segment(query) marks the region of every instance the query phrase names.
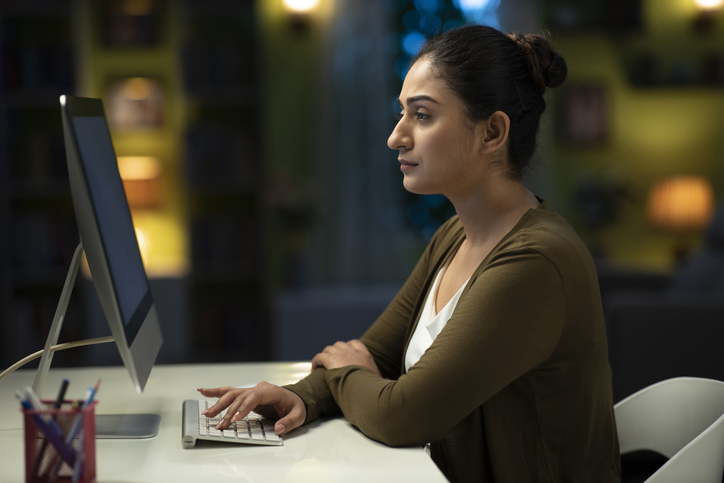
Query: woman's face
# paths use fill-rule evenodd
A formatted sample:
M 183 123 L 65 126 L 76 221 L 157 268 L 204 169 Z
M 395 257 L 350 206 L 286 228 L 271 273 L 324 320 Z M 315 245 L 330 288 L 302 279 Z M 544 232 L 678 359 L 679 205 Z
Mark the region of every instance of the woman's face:
M 478 183 L 476 174 L 480 164 L 477 160 L 478 133 L 471 121 L 466 118 L 464 104 L 447 86 L 443 80 L 431 74 L 429 61 L 422 57 L 411 67 L 404 81 L 399 100 L 401 111 L 398 122 L 388 140 L 388 147 L 399 151 L 400 168 L 404 176 L 403 184 L 408 191 L 418 194 L 443 194 L 449 197 L 464 194 L 464 190 L 471 189 Z

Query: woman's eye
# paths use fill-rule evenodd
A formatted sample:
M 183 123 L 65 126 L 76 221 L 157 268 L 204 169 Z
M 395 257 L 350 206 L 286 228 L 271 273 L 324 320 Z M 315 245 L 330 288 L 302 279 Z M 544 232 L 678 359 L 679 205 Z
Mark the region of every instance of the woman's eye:
M 430 117 L 429 116 L 429 115 L 418 112 L 414 114 L 417 120 L 425 120 Z

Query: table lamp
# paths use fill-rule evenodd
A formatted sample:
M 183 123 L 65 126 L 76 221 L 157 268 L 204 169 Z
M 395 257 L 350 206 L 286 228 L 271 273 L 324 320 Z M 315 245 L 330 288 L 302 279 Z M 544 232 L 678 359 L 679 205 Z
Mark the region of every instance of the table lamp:
M 687 258 L 690 248 L 690 240 L 692 236 L 706 228 L 713 214 L 714 208 L 714 199 L 711 185 L 708 180 L 700 176 L 673 176 L 659 180 L 653 185 L 648 195 L 647 208 L 647 216 L 649 224 L 656 230 L 674 234 L 676 241 L 674 245 L 674 258 L 678 264 Z
M 158 158 L 150 156 L 118 156 L 118 163 L 119 170 L 123 183 L 129 207 L 132 209 L 145 209 L 156 208 L 162 203 L 161 176 L 161 164 Z

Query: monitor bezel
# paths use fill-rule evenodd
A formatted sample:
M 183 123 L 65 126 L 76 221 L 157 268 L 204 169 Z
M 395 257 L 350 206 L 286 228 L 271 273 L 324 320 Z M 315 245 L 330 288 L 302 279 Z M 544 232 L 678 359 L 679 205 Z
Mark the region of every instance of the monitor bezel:
M 149 286 L 142 302 L 143 313 L 135 312 L 132 318 L 141 321 L 129 330 L 124 323 L 121 312 L 98 222 L 98 217 L 93 203 L 80 149 L 78 145 L 77 134 L 72 121 L 74 117 L 101 117 L 106 120 L 103 104 L 100 99 L 84 98 L 72 96 L 61 96 L 60 100 L 70 186 L 78 227 L 96 292 L 122 360 L 128 371 L 137 391 L 142 392 L 158 355 L 163 341 L 158 317 Z M 130 209 L 126 204 L 130 218 Z M 117 179 L 121 182 L 119 173 Z

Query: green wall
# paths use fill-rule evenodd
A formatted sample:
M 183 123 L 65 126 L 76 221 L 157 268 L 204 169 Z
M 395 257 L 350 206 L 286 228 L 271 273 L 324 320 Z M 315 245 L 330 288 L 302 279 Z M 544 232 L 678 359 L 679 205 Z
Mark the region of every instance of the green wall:
M 600 176 L 615 175 L 631 188 L 632 199 L 624 205 L 620 219 L 605 232 L 606 248 L 613 263 L 665 270 L 673 267 L 672 247 L 674 242 L 673 236 L 654 232 L 647 224 L 645 214 L 646 197 L 649 188 L 657 178 L 678 174 L 703 175 L 711 181 L 716 199 L 720 200 L 724 194 L 724 87 L 706 87 L 695 81 L 688 85 L 673 85 L 669 81 L 655 87 L 633 87 L 626 74 L 626 69 L 641 52 L 651 53 L 657 59 L 662 77 L 666 78 L 676 65 L 683 65 L 696 77 L 704 56 L 712 52 L 724 53 L 724 18 L 717 12 L 712 31 L 698 34 L 692 26 L 697 13 L 692 0 L 645 0 L 644 5 L 645 26 L 642 32 L 631 34 L 560 34 L 554 39 L 556 48 L 565 58 L 569 67 L 569 77 L 564 86 L 583 84 L 602 84 L 608 92 L 609 134 L 606 142 L 594 147 L 569 147 L 556 140 L 551 155 L 558 186 L 563 199 L 571 201 L 576 182 L 582 172 Z M 571 204 L 561 210 L 587 236 Z

